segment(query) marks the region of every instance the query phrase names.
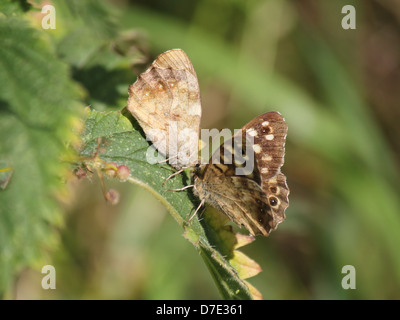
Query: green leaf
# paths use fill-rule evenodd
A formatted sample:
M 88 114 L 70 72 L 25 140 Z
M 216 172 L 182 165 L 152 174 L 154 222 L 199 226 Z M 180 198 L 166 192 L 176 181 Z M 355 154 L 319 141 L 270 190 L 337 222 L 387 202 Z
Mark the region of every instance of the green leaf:
M 84 166 L 102 171 L 115 170 L 118 166 L 125 165 L 130 169 L 130 176 L 127 181 L 140 185 L 149 191 L 166 206 L 171 214 L 184 230 L 184 237 L 194 245 L 205 262 L 222 295 L 226 299 L 252 299 L 249 287 L 243 279 L 254 275 L 261 270 L 257 264 L 242 253 L 235 251 L 236 248 L 252 241 L 235 235 L 230 227 L 225 225 L 226 219 L 210 211 L 204 214 L 205 219 L 200 222 L 196 216 L 191 222 L 187 224 L 188 217 L 195 211 L 199 204 L 198 199 L 189 192 L 179 192 L 169 191 L 169 189 L 179 189 L 190 183 L 187 175 L 176 175 L 163 184 L 173 171 L 169 165 L 163 164 L 151 164 L 147 161 L 146 154 L 149 150 L 154 153 L 137 123 L 131 116 L 124 116 L 125 111 L 103 113 L 95 111 L 89 111 L 82 137 L 83 143 L 80 152 Z M 238 271 L 232 266 L 238 266 Z
M 114 21 L 113 7 L 102 1 L 82 1 L 73 0 L 69 1 L 59 1 L 55 2 L 57 14 L 57 24 L 61 26 L 53 35 L 57 46 L 57 54 L 66 62 L 72 66 L 73 78 L 84 86 L 87 93 L 85 102 L 89 105 L 96 105 L 97 109 L 103 109 L 112 108 L 117 105 L 123 105 L 126 101 L 126 88 L 132 80 L 132 73 L 131 69 L 134 65 L 143 61 L 143 55 L 138 48 L 137 37 L 134 32 L 121 33 Z
M 2 189 L 0 195 L 0 293 L 8 292 L 13 276 L 27 265 L 35 264 L 40 268 L 43 264 L 44 251 L 54 246 L 57 238 L 54 226 L 62 225 L 62 217 L 55 198 L 56 193 L 61 192 L 62 186 L 60 177 L 66 168 L 60 161 L 60 157 L 66 152 L 63 143 L 72 136 L 70 128 L 73 112 L 78 105 L 76 101 L 78 90 L 70 80 L 66 65 L 58 61 L 51 46 L 44 40 L 40 32 L 30 28 L 24 20 L 15 17 L 9 18 L 0 15 L 0 135 L 2 139 L 0 145 L 0 162 Z
M 4 0 L 0 2 L 0 13 L 5 15 L 9 17 L 21 14 L 26 11 L 27 11 L 31 8 L 31 4 L 30 4 L 25 0 L 16 1 L 8 0 Z

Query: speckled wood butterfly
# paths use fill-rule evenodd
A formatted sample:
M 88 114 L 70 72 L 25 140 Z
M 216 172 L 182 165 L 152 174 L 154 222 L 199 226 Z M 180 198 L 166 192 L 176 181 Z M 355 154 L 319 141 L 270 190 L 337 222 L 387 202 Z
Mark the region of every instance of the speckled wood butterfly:
M 285 211 L 288 206 L 289 189 L 286 183 L 286 178 L 280 169 L 284 162 L 285 146 L 287 127 L 283 117 L 277 112 L 270 112 L 258 116 L 243 127 L 241 132 L 242 138 L 238 140 L 242 143 L 240 150 L 234 146 L 236 141 L 235 137 L 221 145 L 219 152 L 220 160 L 215 163 L 215 156 L 211 157 L 210 163 L 196 168 L 193 175 L 194 190 L 201 200 L 224 212 L 229 218 L 237 224 L 243 226 L 253 235 L 261 234 L 266 236 L 273 230 L 285 219 Z M 237 161 L 243 157 L 247 159 L 251 158 L 248 150 L 254 153 L 254 163 L 253 170 L 241 175 L 237 174 L 237 168 L 243 166 L 243 162 Z M 241 150 L 242 154 L 234 155 Z M 250 143 L 252 148 L 247 148 Z
M 139 75 L 137 81 L 129 87 L 129 96 L 127 108 L 139 122 L 147 137 L 161 154 L 170 158 L 169 163 L 177 169 L 191 167 L 198 163 L 198 146 L 201 112 L 200 91 L 196 74 L 192 64 L 185 52 L 180 49 L 173 49 L 160 54 L 149 68 L 143 73 Z
M 189 167 L 193 169 L 192 176 L 194 192 L 201 200 L 201 205 L 207 203 L 222 211 L 234 222 L 245 227 L 253 235 L 260 234 L 266 236 L 285 219 L 285 210 L 288 206 L 288 198 L 289 190 L 286 183 L 286 177 L 279 171 L 284 162 L 285 144 L 287 126 L 282 116 L 276 112 L 271 112 L 258 116 L 246 125 L 233 137 L 220 146 L 219 150 L 211 158 L 209 164 L 199 165 L 198 145 L 201 111 L 200 92 L 196 74 L 188 56 L 180 49 L 174 49 L 161 54 L 130 88 L 127 108 L 135 117 L 145 132 L 147 137 L 161 153 L 174 161 L 169 163 L 178 169 Z M 244 164 L 241 160 L 254 161 L 251 171 L 240 171 Z M 180 135 L 171 134 L 171 124 L 174 124 L 175 131 Z M 193 144 L 193 135 L 196 140 Z

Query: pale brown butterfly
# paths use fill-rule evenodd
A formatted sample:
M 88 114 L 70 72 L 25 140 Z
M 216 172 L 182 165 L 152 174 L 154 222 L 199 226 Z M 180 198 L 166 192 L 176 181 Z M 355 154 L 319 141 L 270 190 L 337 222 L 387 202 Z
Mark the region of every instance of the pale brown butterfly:
M 147 138 L 161 154 L 170 158 L 169 164 L 178 169 L 194 166 L 198 161 L 197 155 L 201 113 L 200 91 L 196 74 L 192 64 L 185 52 L 180 49 L 173 49 L 159 55 L 149 68 L 143 73 L 139 75 L 137 81 L 129 87 L 129 96 L 127 108 L 137 120 L 143 129 Z

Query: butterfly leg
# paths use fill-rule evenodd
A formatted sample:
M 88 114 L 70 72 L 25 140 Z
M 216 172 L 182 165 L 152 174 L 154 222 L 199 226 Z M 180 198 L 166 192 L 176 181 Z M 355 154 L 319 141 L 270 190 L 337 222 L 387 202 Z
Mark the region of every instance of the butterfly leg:
M 162 186 L 164 186 L 167 181 L 173 177 L 183 172 L 185 170 L 183 169 L 179 169 L 181 170 L 177 171 L 166 178 L 163 183 Z
M 196 215 L 200 209 L 204 204 L 205 203 L 205 199 L 202 199 L 199 205 L 195 211 L 189 219 L 188 222 L 190 222 Z
M 189 185 L 182 188 L 176 189 L 168 189 L 168 191 L 182 191 L 186 189 L 194 187 L 194 185 Z

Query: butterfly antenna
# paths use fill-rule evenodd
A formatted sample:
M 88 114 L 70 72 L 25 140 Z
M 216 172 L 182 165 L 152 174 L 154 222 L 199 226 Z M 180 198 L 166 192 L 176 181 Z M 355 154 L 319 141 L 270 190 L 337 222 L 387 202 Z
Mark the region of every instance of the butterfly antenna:
M 174 155 L 176 156 L 172 156 L 168 158 L 161 161 L 156 162 L 155 164 L 161 164 L 166 163 L 170 160 L 178 157 L 178 155 Z

